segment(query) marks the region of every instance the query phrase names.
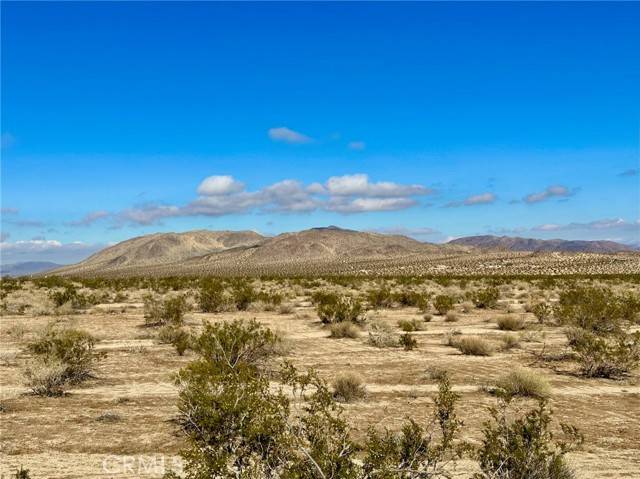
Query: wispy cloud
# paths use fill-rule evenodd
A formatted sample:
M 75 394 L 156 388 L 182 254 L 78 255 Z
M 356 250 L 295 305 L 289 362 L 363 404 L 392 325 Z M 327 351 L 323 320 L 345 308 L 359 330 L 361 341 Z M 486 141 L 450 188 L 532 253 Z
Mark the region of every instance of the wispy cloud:
M 487 192 L 485 193 L 470 196 L 465 199 L 461 201 L 453 201 L 443 205 L 448 208 L 466 206 L 472 206 L 486 204 L 490 204 L 495 202 L 497 198 L 494 193 Z
M 357 151 L 361 151 L 365 149 L 366 147 L 366 143 L 362 141 L 352 141 L 348 143 L 348 147 L 350 150 Z
M 618 174 L 619 177 L 633 177 L 638 176 L 639 172 L 639 169 L 637 168 L 631 168 L 633 169 L 628 169 Z
M 312 138 L 302 133 L 296 131 L 284 126 L 280 127 L 272 128 L 268 130 L 268 137 L 274 141 L 281 142 L 291 144 L 303 144 L 312 142 L 314 140 Z
M 576 190 L 571 190 L 565 186 L 559 185 L 552 185 L 543 190 L 543 191 L 531 193 L 527 195 L 523 198 L 523 201 L 529 204 L 539 203 L 553 198 L 566 198 L 572 196 Z
M 572 231 L 587 230 L 594 231 L 621 230 L 631 232 L 636 232 L 640 235 L 640 219 L 633 222 L 627 221 L 621 218 L 607 218 L 584 223 L 576 222 L 565 224 L 561 224 L 549 223 L 536 226 L 531 229 L 533 231 L 547 232 L 554 231 Z
M 66 226 L 75 227 L 87 227 L 93 224 L 97 221 L 106 218 L 110 216 L 109 212 L 102 210 L 87 213 L 84 217 L 79 220 L 65 223 Z
M 19 214 L 19 209 L 17 208 L 8 207 L 4 207 L 0 209 L 0 214 L 5 215 L 15 215 Z

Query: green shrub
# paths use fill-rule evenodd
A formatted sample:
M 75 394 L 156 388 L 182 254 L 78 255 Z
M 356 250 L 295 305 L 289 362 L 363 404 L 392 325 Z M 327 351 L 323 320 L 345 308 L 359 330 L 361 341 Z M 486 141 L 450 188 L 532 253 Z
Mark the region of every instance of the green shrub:
M 401 330 L 405 332 L 411 332 L 420 331 L 424 329 L 424 324 L 416 319 L 403 319 L 398 321 L 398 325 Z
M 224 287 L 220 281 L 206 280 L 201 283 L 197 298 L 199 307 L 202 312 L 211 313 L 223 312 L 226 307 L 227 302 L 224 293 Z
M 620 333 L 616 335 L 606 337 L 582 330 L 582 334 L 572 329 L 570 341 L 571 347 L 577 354 L 583 376 L 592 377 L 617 378 L 627 374 L 640 365 L 640 332 L 630 334 Z
M 509 350 L 520 346 L 520 339 L 516 336 L 512 334 L 505 334 L 500 336 L 500 339 L 502 343 L 502 350 Z
M 531 309 L 531 311 L 534 315 L 540 324 L 546 323 L 552 316 L 553 312 L 553 308 L 548 304 L 544 302 L 537 302 Z
M 357 326 L 350 322 L 342 322 L 338 323 L 334 323 L 330 325 L 330 337 L 338 339 L 342 338 L 346 338 L 357 339 L 360 335 L 360 330 Z
M 461 455 L 462 449 L 453 444 L 462 425 L 456 414 L 455 405 L 459 397 L 451 388 L 446 374 L 439 382 L 439 391 L 435 401 L 434 416 L 425 429 L 412 419 L 408 419 L 404 424 L 399 434 L 386 430 L 382 434 L 370 427 L 367 440 L 364 448 L 366 453 L 363 462 L 364 478 L 382 478 L 386 479 L 405 478 L 425 478 L 448 477 L 447 466 Z
M 233 285 L 231 295 L 232 301 L 236 308 L 240 311 L 244 311 L 248 309 L 252 302 L 257 301 L 257 295 L 250 283 L 244 282 L 237 282 Z
M 601 334 L 615 333 L 621 330 L 622 326 L 621 322 L 626 319 L 627 309 L 621 305 L 620 298 L 616 297 L 610 289 L 587 287 L 581 287 L 563 291 L 559 294 L 559 300 L 554 310 L 554 315 L 561 325 L 575 326 Z
M 386 287 L 381 287 L 375 289 L 369 290 L 367 294 L 367 300 L 370 305 L 372 309 L 387 308 L 392 307 L 394 299 L 390 290 Z
M 168 324 L 177 327 L 181 326 L 184 322 L 184 316 L 189 307 L 184 296 L 179 296 L 167 298 L 163 301 L 155 296 L 148 294 L 143 297 L 144 305 L 144 317 L 146 326 L 160 326 Z
M 416 339 L 408 332 L 407 332 L 399 337 L 399 345 L 403 347 L 405 351 L 409 351 L 414 349 L 417 347 L 418 343 Z
M 493 354 L 493 349 L 490 343 L 486 340 L 477 336 L 467 336 L 455 340 L 454 345 L 457 349 L 465 355 L 484 356 L 489 356 Z
M 456 322 L 459 320 L 458 316 L 455 312 L 451 311 L 448 311 L 445 316 L 445 322 Z
M 562 441 L 554 441 L 554 437 L 550 429 L 552 414 L 544 400 L 540 400 L 537 408 L 530 411 L 522 416 L 511 419 L 507 411 L 508 401 L 503 401 L 500 408 L 491 408 L 492 421 L 484 424 L 482 444 L 477 453 L 482 472 L 474 475 L 474 479 L 571 479 L 575 477 L 564 458 L 565 454 L 581 444 L 584 439 L 576 428 L 565 424 L 560 424 L 566 439 Z
M 500 294 L 498 288 L 494 287 L 489 287 L 484 289 L 478 290 L 472 293 L 471 298 L 475 306 L 482 309 L 488 309 L 495 308 L 497 304 Z
M 27 349 L 45 363 L 61 363 L 64 367 L 64 378 L 66 382 L 77 383 L 91 376 L 94 365 L 103 355 L 95 351 L 96 339 L 88 333 L 80 330 L 72 329 L 61 329 L 54 326 L 48 326 L 40 336 L 27 345 Z
M 525 325 L 524 321 L 522 318 L 511 316 L 503 316 L 498 318 L 496 322 L 499 329 L 505 331 L 518 331 L 524 329 Z
M 433 302 L 433 306 L 440 315 L 444 315 L 454 307 L 455 301 L 453 297 L 446 295 L 439 295 L 435 297 Z
M 349 373 L 338 376 L 332 383 L 333 395 L 337 401 L 347 403 L 366 398 L 366 388 L 361 378 L 353 373 Z
M 321 321 L 326 324 L 336 322 L 341 322 L 345 321 L 358 322 L 363 319 L 363 311 L 361 303 L 357 300 L 348 296 L 341 297 L 336 295 L 327 295 L 320 300 L 316 305 L 316 311 Z
M 171 325 L 165 325 L 158 332 L 158 340 L 162 343 L 172 344 L 176 349 L 178 355 L 182 356 L 190 346 L 190 341 L 191 337 L 189 333 L 182 328 Z
M 546 378 L 531 370 L 520 368 L 516 369 L 498 379 L 495 386 L 502 390 L 509 396 L 516 396 L 540 398 L 544 398 L 549 396 L 551 391 L 551 387 Z

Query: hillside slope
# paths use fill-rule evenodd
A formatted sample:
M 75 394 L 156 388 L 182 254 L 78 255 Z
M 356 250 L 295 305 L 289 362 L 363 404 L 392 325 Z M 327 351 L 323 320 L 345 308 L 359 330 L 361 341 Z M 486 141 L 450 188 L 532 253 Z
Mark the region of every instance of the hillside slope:
M 477 248 L 484 250 L 491 250 L 529 252 L 555 252 L 586 253 L 614 253 L 636 251 L 633 247 L 610 241 L 561 240 L 561 239 L 544 240 L 528 238 L 503 236 L 484 235 L 482 236 L 474 236 L 459 238 L 451 241 L 447 244 Z

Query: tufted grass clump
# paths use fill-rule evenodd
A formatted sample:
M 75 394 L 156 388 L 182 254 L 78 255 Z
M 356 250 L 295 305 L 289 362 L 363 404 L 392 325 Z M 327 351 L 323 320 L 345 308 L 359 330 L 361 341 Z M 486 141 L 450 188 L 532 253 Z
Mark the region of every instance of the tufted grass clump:
M 545 377 L 534 371 L 523 368 L 518 368 L 499 378 L 496 382 L 496 387 L 500 389 L 510 396 L 515 396 L 539 398 L 545 398 L 549 396 L 551 392 L 551 386 Z
M 357 339 L 360 335 L 360 328 L 354 324 L 350 322 L 341 322 L 339 323 L 334 323 L 330 325 L 330 338 L 339 339 L 344 338 Z
M 398 321 L 398 325 L 400 329 L 404 332 L 411 332 L 420 331 L 424 329 L 424 323 L 414 318 L 415 319 L 403 319 Z
M 499 329 L 503 331 L 519 331 L 525 328 L 525 323 L 523 319 L 518 317 L 512 316 L 504 316 L 497 319 L 496 322 Z
M 453 344 L 463 355 L 484 356 L 491 356 L 493 353 L 493 348 L 490 342 L 478 336 L 465 336 L 467 337 L 456 338 Z

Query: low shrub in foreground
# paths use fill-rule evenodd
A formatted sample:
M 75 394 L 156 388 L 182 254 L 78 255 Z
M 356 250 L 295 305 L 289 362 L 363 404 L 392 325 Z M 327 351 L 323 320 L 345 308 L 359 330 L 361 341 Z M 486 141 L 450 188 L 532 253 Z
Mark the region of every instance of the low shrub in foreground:
M 563 440 L 556 440 L 550 429 L 552 416 L 545 400 L 539 400 L 538 407 L 512 420 L 508 410 L 510 400 L 502 400 L 498 407 L 491 408 L 492 421 L 484 424 L 482 444 L 477 453 L 482 473 L 474 474 L 473 479 L 574 479 L 575 475 L 566 462 L 564 456 L 582 444 L 584 438 L 575 427 L 564 424 L 560 425 L 564 436 Z
M 364 312 L 361 304 L 357 299 L 347 296 L 328 295 L 316 304 L 316 311 L 321 321 L 326 324 L 330 323 L 347 321 L 356 322 L 362 321 Z
M 182 296 L 171 297 L 163 300 L 152 295 L 145 295 L 143 299 L 144 303 L 144 317 L 146 326 L 160 326 L 168 324 L 177 327 L 181 326 L 184 321 L 184 316 L 188 308 L 186 298 Z
M 396 347 L 399 345 L 397 337 L 392 328 L 388 324 L 380 321 L 369 324 L 369 330 L 368 343 L 373 346 L 380 348 L 392 347 Z
M 401 330 L 405 332 L 410 332 L 421 331 L 424 327 L 424 323 L 416 319 L 406 320 L 408 319 L 398 320 L 398 325 Z

